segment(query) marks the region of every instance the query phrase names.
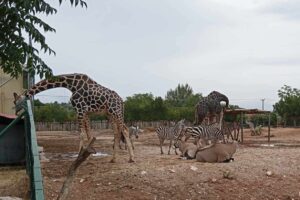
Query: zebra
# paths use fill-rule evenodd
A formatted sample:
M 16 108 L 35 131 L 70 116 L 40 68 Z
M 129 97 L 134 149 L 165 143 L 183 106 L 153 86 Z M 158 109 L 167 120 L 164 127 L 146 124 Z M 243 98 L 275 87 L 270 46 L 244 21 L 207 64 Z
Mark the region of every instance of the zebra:
M 195 138 L 195 143 L 197 144 L 199 139 L 201 138 L 207 140 L 211 140 L 215 142 L 216 142 L 219 140 L 223 140 L 224 143 L 225 141 L 224 135 L 222 131 L 219 127 L 220 127 L 219 123 L 212 123 L 214 124 L 206 125 L 202 125 L 190 127 L 186 127 L 178 139 L 184 136 L 185 136 L 185 141 L 186 141 L 191 137 Z
M 163 154 L 163 152 L 162 147 L 165 140 L 170 140 L 169 148 L 168 153 L 168 155 L 170 155 L 170 151 L 172 144 L 173 140 L 176 140 L 181 133 L 185 126 L 184 123 L 184 119 L 182 119 L 173 127 L 171 127 L 161 126 L 156 129 L 156 132 L 158 136 L 160 143 L 161 154 Z M 175 148 L 175 154 L 178 155 L 177 150 L 177 148 Z
M 240 126 L 239 122 L 233 121 L 235 122 L 223 122 L 223 126 L 222 128 L 223 134 L 227 136 L 227 140 L 228 140 L 230 136 L 233 142 L 233 140 L 239 141 L 237 140 L 239 140 L 239 136 Z
M 143 130 L 138 127 L 140 126 L 131 126 L 127 129 L 129 129 L 129 138 L 133 149 L 134 149 L 133 138 L 134 136 L 137 140 L 139 138 L 139 134 L 143 132 Z M 127 145 L 125 139 L 125 138 L 122 134 L 120 141 L 119 148 L 122 149 L 121 147 L 121 143 L 122 141 L 125 145 L 125 150 L 127 149 Z

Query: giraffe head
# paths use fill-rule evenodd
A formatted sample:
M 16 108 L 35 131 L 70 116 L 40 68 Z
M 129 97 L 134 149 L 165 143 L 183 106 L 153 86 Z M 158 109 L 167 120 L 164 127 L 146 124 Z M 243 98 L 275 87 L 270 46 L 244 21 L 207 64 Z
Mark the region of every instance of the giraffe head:
M 208 96 L 209 98 L 214 99 L 220 102 L 223 102 L 221 101 L 225 102 L 225 106 L 228 107 L 229 105 L 229 100 L 227 96 L 217 91 L 212 91 Z
M 13 104 L 14 102 L 15 107 L 16 111 L 15 109 L 15 114 L 17 115 L 21 108 L 19 106 L 21 103 L 22 102 L 24 101 L 25 97 L 24 95 L 18 95 L 18 94 L 14 92 L 13 94 L 14 98 Z

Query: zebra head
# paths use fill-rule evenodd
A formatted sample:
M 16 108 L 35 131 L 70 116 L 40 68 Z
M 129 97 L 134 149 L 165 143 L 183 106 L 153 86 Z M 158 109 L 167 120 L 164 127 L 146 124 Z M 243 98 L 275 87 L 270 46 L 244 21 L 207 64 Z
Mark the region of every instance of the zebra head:
M 174 139 L 175 143 L 174 144 L 179 141 L 184 134 L 183 133 L 185 129 L 185 123 L 184 125 L 185 119 L 183 119 L 181 120 L 176 124 L 174 128 L 174 132 L 175 140 Z
M 175 126 L 175 132 L 177 132 L 176 136 L 177 134 L 177 136 L 180 135 L 185 126 L 184 121 L 185 123 L 185 119 L 183 119 L 178 122 L 177 123 Z
M 137 140 L 139 138 L 139 134 L 143 132 L 143 130 L 138 127 L 140 126 L 132 126 L 128 128 L 130 129 L 130 135 L 134 135 Z

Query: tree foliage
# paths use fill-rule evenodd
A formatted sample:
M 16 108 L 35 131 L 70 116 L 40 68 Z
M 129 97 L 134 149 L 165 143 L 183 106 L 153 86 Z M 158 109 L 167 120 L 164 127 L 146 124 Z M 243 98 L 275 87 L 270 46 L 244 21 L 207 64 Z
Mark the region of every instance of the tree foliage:
M 136 94 L 131 97 L 127 97 L 126 101 L 125 102 L 125 119 L 128 121 L 133 121 L 142 120 L 147 121 L 152 120 L 165 119 L 166 115 L 166 111 L 167 109 L 165 104 L 162 98 L 160 97 L 155 97 L 150 93 L 146 93 L 144 94 Z
M 55 29 L 39 18 L 37 15 L 42 14 L 51 15 L 56 14 L 57 10 L 49 4 L 42 0 L 25 0 L 21 1 L 17 0 L 0 0 L 0 65 L 4 72 L 11 75 L 13 77 L 18 77 L 23 71 L 25 65 L 27 64 L 27 70 L 31 75 L 38 74 L 42 78 L 43 76 L 50 77 L 52 74 L 52 70 L 39 56 L 40 51 L 50 54 L 55 54 L 54 50 L 46 44 L 46 38 L 40 30 L 47 32 L 55 32 Z M 78 6 L 87 7 L 87 4 L 82 0 L 70 0 L 71 5 Z M 33 45 L 28 41 L 28 37 L 32 39 Z M 63 0 L 59 0 L 60 5 Z
M 168 104 L 175 107 L 189 106 L 193 106 L 199 101 L 202 96 L 201 94 L 193 94 L 193 89 L 187 84 L 178 84 L 178 86 L 174 89 L 175 90 L 171 89 L 168 91 L 167 92 L 165 99 Z
M 279 102 L 275 103 L 274 107 L 274 111 L 283 119 L 285 124 L 290 122 L 291 120 L 295 126 L 296 125 L 296 121 L 300 119 L 300 91 L 299 89 L 290 87 L 290 86 L 285 85 L 279 90 L 278 91 L 278 95 L 280 99 Z
M 73 109 L 71 105 L 66 103 L 59 103 L 57 102 L 44 104 L 39 101 L 40 100 L 35 100 L 34 103 L 34 115 L 35 121 L 45 121 L 49 122 L 50 121 L 61 122 L 68 121 L 72 121 L 76 120 L 76 114 Z

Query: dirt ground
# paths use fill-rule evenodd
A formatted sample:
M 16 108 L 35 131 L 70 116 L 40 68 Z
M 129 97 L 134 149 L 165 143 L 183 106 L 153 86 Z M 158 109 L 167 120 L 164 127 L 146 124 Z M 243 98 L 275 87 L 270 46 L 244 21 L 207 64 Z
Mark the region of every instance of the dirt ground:
M 267 145 L 267 129 L 263 129 L 263 134 L 259 136 L 250 136 L 249 130 L 244 130 L 244 144 L 240 146 L 234 157 L 234 162 L 228 163 L 200 163 L 193 160 L 183 160 L 174 154 L 174 149 L 171 150 L 171 155 L 161 155 L 157 137 L 154 131 L 146 130 L 135 143 L 135 163 L 128 163 L 128 151 L 120 149 L 117 163 L 110 163 L 112 151 L 113 135 L 112 130 L 104 130 L 96 132 L 97 140 L 94 145 L 97 151 L 107 156 L 92 156 L 79 167 L 69 198 L 74 200 L 91 199 L 177 199 L 247 199 L 251 200 L 272 199 L 300 199 L 300 129 L 284 128 L 271 129 L 271 145 Z M 44 147 L 45 155 L 51 161 L 42 163 L 42 171 L 44 179 L 44 187 L 46 199 L 56 199 L 64 181 L 68 169 L 78 149 L 79 142 L 77 133 L 63 132 L 38 132 L 38 144 Z M 165 141 L 164 152 L 167 153 L 168 143 Z M 229 178 L 224 175 L 230 174 Z

